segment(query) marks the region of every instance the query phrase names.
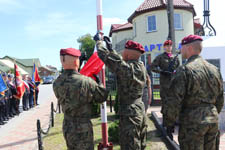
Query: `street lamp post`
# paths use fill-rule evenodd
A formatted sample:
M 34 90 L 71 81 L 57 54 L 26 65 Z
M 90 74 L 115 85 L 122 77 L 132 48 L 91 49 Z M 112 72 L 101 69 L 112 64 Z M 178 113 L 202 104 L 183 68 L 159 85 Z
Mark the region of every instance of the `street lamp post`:
M 203 35 L 206 36 L 216 36 L 216 31 L 212 25 L 211 25 L 209 17 L 210 15 L 209 4 L 209 0 L 204 0 L 204 9 L 203 14 L 204 18 L 203 27 L 203 33 L 204 31 Z
M 173 0 L 167 0 L 167 5 L 168 21 L 169 28 L 168 33 L 168 37 L 167 39 L 172 41 L 174 44 L 172 46 L 172 53 L 174 54 L 176 53 L 175 44 L 176 46 L 175 41 L 175 37 L 174 22 L 174 9 Z

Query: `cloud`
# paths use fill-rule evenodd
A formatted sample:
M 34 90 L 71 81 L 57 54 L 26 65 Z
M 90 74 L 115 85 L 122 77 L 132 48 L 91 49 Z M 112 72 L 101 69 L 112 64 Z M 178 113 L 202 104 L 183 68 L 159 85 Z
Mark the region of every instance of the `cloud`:
M 127 22 L 127 20 L 125 20 L 118 18 L 103 18 L 103 25 L 106 26 L 111 26 L 111 24 L 122 24 Z
M 51 13 L 46 16 L 42 17 L 44 18 L 36 19 L 36 18 L 29 21 L 25 27 L 25 30 L 28 36 L 31 38 L 37 39 L 42 38 L 46 38 L 54 36 L 59 36 L 69 35 L 77 33 L 77 29 L 81 30 L 85 30 L 85 27 L 80 24 L 79 23 L 77 20 L 73 19 L 73 17 L 71 14 L 61 13 Z

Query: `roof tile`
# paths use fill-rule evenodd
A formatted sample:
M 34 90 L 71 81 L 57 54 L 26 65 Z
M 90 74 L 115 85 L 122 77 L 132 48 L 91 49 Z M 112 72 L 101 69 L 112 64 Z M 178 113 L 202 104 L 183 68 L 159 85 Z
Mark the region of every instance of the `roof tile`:
M 134 17 L 138 15 L 147 11 L 150 11 L 158 8 L 162 8 L 166 7 L 167 3 L 167 0 L 145 0 L 136 10 L 128 19 L 129 22 L 131 22 Z M 173 0 L 174 7 L 177 8 L 182 8 L 191 9 L 191 12 L 192 10 L 194 15 L 195 15 L 195 11 L 194 10 L 193 5 L 185 0 Z

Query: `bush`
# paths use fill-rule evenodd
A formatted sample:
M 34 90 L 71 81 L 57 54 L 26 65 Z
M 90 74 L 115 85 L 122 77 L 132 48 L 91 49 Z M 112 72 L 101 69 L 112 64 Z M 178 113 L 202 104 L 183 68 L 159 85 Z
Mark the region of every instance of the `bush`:
M 109 127 L 108 129 L 109 141 L 117 143 L 119 142 L 119 120 L 115 120 Z
M 116 96 L 114 106 L 114 110 L 116 114 L 117 115 L 118 115 L 119 103 L 118 98 L 118 94 L 116 94 Z
M 92 103 L 92 117 L 98 117 L 100 114 L 100 104 L 96 103 Z

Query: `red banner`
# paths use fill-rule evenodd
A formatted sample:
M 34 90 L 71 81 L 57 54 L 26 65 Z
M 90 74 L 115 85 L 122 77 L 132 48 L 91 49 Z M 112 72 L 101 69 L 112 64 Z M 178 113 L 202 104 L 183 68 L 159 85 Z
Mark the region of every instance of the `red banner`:
M 80 73 L 86 76 L 91 77 L 94 79 L 96 79 L 93 76 L 93 74 L 97 74 L 96 75 L 101 71 L 104 64 L 103 62 L 98 56 L 97 52 L 94 52 L 92 56 L 91 56 L 87 62 L 81 70 Z

